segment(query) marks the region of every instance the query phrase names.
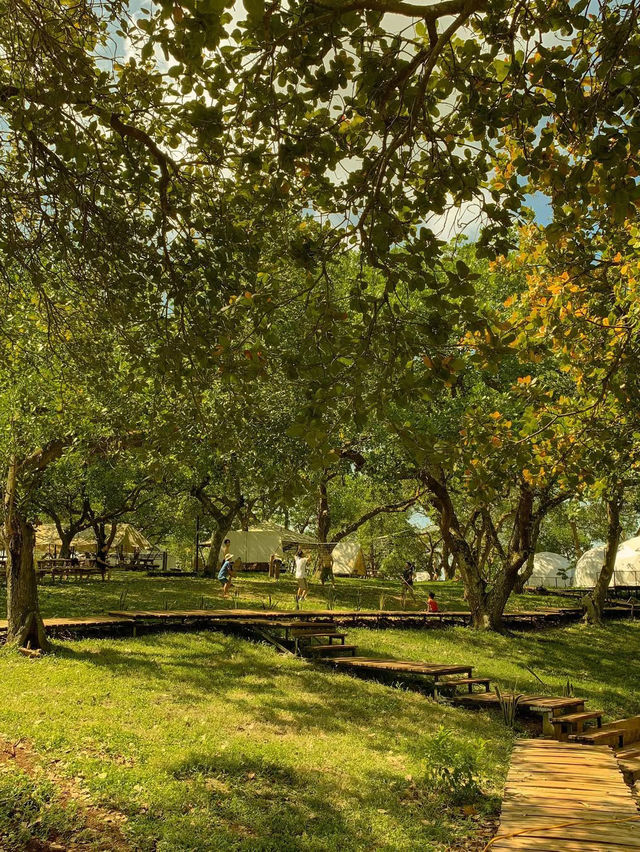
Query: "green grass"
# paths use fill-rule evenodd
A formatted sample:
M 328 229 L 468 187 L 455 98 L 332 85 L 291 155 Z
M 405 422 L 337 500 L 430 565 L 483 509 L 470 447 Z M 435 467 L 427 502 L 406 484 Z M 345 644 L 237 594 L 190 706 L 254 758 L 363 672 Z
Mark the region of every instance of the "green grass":
M 7 651 L 0 655 L 0 669 L 5 697 L 0 708 L 0 730 L 8 741 L 27 738 L 41 761 L 63 779 L 74 779 L 98 807 L 124 815 L 124 830 L 134 848 L 144 850 L 272 850 L 445 849 L 458 840 L 467 848 L 477 823 L 458 806 L 444 807 L 441 798 L 431 794 L 424 780 L 433 735 L 441 725 L 451 729 L 454 752 L 477 753 L 483 796 L 476 804 L 477 810 L 494 809 L 512 741 L 496 718 L 439 705 L 419 695 L 317 669 L 298 659 L 278 655 L 272 648 L 210 633 L 150 636 L 134 640 L 98 640 L 59 644 L 55 656 L 29 661 Z M 3 803 L 0 797 L 0 831 Z
M 34 837 L 85 850 L 279 850 L 475 850 L 483 847 L 496 811 L 514 736 L 494 713 L 469 711 L 437 703 L 415 693 L 349 677 L 277 653 L 274 648 L 208 632 L 193 634 L 161 634 L 132 639 L 57 643 L 55 655 L 31 660 L 1 649 L 0 758 L 0 848 L 20 850 Z M 560 695 L 569 680 L 576 692 L 612 718 L 640 713 L 640 623 L 616 622 L 603 629 L 580 626 L 508 635 L 478 633 L 467 628 L 428 630 L 349 630 L 349 638 L 366 654 L 469 664 L 503 688 Z M 39 588 L 44 616 L 95 614 L 119 608 L 187 608 L 236 606 L 293 608 L 294 580 L 285 577 L 277 584 L 258 574 L 238 577 L 238 600 L 222 602 L 218 582 L 204 579 L 162 579 L 117 572 L 112 580 L 47 584 Z M 335 608 L 378 608 L 398 608 L 398 584 L 393 581 L 338 579 L 335 594 L 314 584 L 307 609 L 324 607 L 332 593 Z M 457 789 L 435 791 L 439 767 L 474 767 L 481 791 L 470 810 Z M 458 583 L 433 584 L 445 609 L 464 607 Z M 549 604 L 552 598 L 528 595 L 513 601 L 514 609 Z M 30 759 L 21 761 L 7 755 L 22 740 Z
M 167 609 L 221 608 L 230 607 L 294 609 L 296 583 L 290 575 L 285 575 L 276 583 L 263 574 L 241 573 L 235 580 L 235 597 L 224 601 L 218 580 L 201 578 L 153 578 L 133 572 L 114 571 L 111 580 L 103 582 L 97 579 L 52 582 L 47 578 L 38 588 L 42 614 L 47 617 L 80 616 L 105 613 L 115 609 Z M 334 587 L 321 585 L 311 580 L 309 597 L 303 608 L 368 609 L 402 609 L 403 605 L 400 584 L 397 580 L 337 578 Z M 457 582 L 439 582 L 431 584 L 416 584 L 416 600 L 408 596 L 405 603 L 407 609 L 425 609 L 428 590 L 435 590 L 441 608 L 448 610 L 469 610 L 462 594 L 461 584 Z M 551 595 L 526 594 L 512 597 L 508 609 L 533 609 L 555 605 L 570 606 L 572 600 Z M 3 588 L 0 592 L 0 612 L 4 615 L 6 593 Z
M 270 647 L 205 631 L 197 634 L 163 634 L 123 640 L 90 640 L 56 644 L 56 654 L 32 661 L 6 650 L 0 652 L 3 699 L 0 705 L 0 734 L 11 744 L 23 738 L 34 752 L 30 772 L 0 760 L 0 848 L 19 849 L 26 834 L 65 842 L 85 838 L 84 850 L 121 848 L 112 840 L 100 839 L 100 821 L 106 813 L 132 849 L 147 850 L 408 850 L 481 849 L 487 838 L 481 827 L 486 814 L 495 814 L 513 739 L 496 714 L 459 709 L 434 702 L 418 694 L 339 674 L 278 653 Z M 366 653 L 473 665 L 502 686 L 558 695 L 568 679 L 593 708 L 604 708 L 611 717 L 639 713 L 640 623 L 618 622 L 602 630 L 580 626 L 509 636 L 482 634 L 463 628 L 440 630 L 349 630 L 349 637 Z M 444 751 L 455 765 L 475 755 L 482 793 L 470 813 L 453 794 L 436 793 L 427 781 L 428 768 L 443 759 L 441 727 L 452 731 Z M 95 809 L 89 828 L 83 807 L 74 809 L 71 789 Z M 546 684 L 542 686 L 525 666 L 531 667 Z
M 360 652 L 411 659 L 474 665 L 476 675 L 489 677 L 503 689 L 514 689 L 519 692 L 561 695 L 568 681 L 572 684 L 575 695 L 588 699 L 590 708 L 604 710 L 611 720 L 624 716 L 640 714 L 640 692 L 636 689 L 640 679 L 640 622 L 618 621 L 600 629 L 579 624 L 551 630 L 519 632 L 504 635 L 474 631 L 467 628 L 422 631 L 349 629 L 349 640 L 357 644 Z

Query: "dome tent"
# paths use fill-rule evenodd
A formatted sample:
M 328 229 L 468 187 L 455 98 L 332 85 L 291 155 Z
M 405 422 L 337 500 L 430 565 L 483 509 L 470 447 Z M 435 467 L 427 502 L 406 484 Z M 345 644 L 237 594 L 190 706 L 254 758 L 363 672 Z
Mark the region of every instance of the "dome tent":
M 551 552 L 541 552 L 535 554 L 533 572 L 527 584 L 531 586 L 540 586 L 556 588 L 564 588 L 572 585 L 573 573 L 569 560 L 560 554 Z
M 635 537 L 620 544 L 616 557 L 613 575 L 611 582 L 611 586 L 640 586 L 640 537 Z M 594 586 L 600 574 L 604 561 L 606 545 L 602 544 L 594 547 L 584 553 L 578 561 L 574 578 L 574 585 L 579 588 L 589 588 Z

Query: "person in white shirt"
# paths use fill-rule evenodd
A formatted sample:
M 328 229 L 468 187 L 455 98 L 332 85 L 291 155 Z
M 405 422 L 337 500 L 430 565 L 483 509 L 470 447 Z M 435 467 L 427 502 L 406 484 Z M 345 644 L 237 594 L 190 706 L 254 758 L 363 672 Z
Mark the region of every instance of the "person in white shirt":
M 300 601 L 305 599 L 308 593 L 308 584 L 306 579 L 309 561 L 300 548 L 295 556 L 295 577 L 298 583 L 298 588 L 296 596 L 297 600 Z

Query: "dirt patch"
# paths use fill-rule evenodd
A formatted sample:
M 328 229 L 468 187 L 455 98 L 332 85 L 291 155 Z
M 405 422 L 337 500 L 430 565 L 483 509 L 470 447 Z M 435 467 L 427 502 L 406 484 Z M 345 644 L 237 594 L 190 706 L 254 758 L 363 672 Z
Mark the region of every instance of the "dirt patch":
M 79 837 L 62 840 L 56 836 L 48 839 L 31 838 L 24 847 L 24 852 L 129 852 L 133 848 L 125 838 L 122 827 L 128 818 L 123 814 L 94 804 L 88 791 L 82 789 L 78 783 L 61 775 L 56 772 L 56 761 L 45 763 L 26 741 L 12 742 L 0 736 L 0 763 L 22 771 L 33 778 L 44 777 L 55 785 L 57 801 L 64 808 L 73 808 L 77 815 L 78 831 Z

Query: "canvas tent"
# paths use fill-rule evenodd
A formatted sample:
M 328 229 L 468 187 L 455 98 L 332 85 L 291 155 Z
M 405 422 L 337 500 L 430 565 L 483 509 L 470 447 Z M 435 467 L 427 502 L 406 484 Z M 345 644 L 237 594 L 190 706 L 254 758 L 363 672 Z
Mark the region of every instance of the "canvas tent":
M 271 555 L 276 554 L 282 557 L 285 551 L 293 551 L 296 545 L 317 545 L 317 539 L 309 534 L 296 532 L 272 523 L 268 522 L 245 531 L 241 530 L 232 531 L 226 536 L 230 541 L 230 552 L 245 565 L 268 565 Z M 211 540 L 203 545 L 211 547 Z
M 552 588 L 564 588 L 571 585 L 574 571 L 570 566 L 570 561 L 560 554 L 551 552 L 541 552 L 534 555 L 534 570 L 528 582 L 532 586 L 542 586 Z
M 640 537 L 635 537 L 620 544 L 616 557 L 614 570 L 611 582 L 611 586 L 640 586 Z M 574 580 L 574 585 L 579 588 L 589 588 L 595 585 L 604 563 L 605 545 L 598 545 L 585 552 L 577 562 Z
M 35 550 L 37 554 L 49 552 L 59 551 L 62 543 L 55 524 L 43 524 L 36 527 Z M 92 530 L 85 530 L 74 538 L 71 544 L 72 547 L 79 551 L 95 551 L 96 543 Z
M 138 530 L 130 524 L 120 524 L 117 528 L 116 534 L 112 544 L 112 548 L 124 553 L 133 553 L 136 549 L 140 551 L 147 551 L 152 549 L 152 546 L 146 537 Z
M 141 551 L 151 549 L 151 545 L 144 535 L 130 524 L 119 524 L 116 533 L 111 549 L 118 550 L 123 553 L 132 553 L 136 548 Z M 61 546 L 61 541 L 55 524 L 44 524 L 36 527 L 36 543 L 35 547 L 36 553 L 43 553 L 49 551 L 59 550 Z M 70 545 L 77 551 L 82 552 L 87 551 L 93 553 L 96 549 L 96 542 L 93 532 L 90 528 L 75 536 Z
M 343 540 L 338 542 L 332 551 L 333 565 L 333 573 L 337 576 L 365 576 L 366 572 L 365 560 L 361 546 L 357 541 L 349 541 Z

